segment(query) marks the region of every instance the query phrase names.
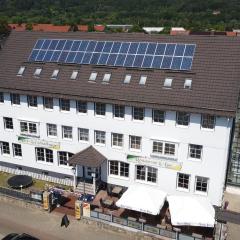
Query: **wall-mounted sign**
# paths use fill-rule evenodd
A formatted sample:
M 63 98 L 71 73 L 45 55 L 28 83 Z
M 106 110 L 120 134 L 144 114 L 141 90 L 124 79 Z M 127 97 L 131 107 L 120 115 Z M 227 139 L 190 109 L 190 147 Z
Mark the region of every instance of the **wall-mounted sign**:
M 154 166 L 159 167 L 166 168 L 178 171 L 180 171 L 182 167 L 182 163 L 172 161 L 163 159 L 164 158 L 156 157 L 146 157 L 131 155 L 127 155 L 127 159 L 129 162 L 133 162 L 138 164 Z
M 48 141 L 41 139 L 37 138 L 33 138 L 25 136 L 18 136 L 18 140 L 20 143 L 34 145 L 34 146 L 43 147 L 51 149 L 58 150 L 60 149 L 60 143 L 58 142 Z

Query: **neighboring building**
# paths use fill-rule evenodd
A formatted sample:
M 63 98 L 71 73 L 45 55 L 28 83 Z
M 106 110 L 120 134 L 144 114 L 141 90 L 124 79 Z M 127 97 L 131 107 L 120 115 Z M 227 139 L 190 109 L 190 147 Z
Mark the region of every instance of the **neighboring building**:
M 84 177 L 95 186 L 86 190 L 94 192 L 100 181 L 127 187 L 136 182 L 154 186 L 170 194 L 199 195 L 208 197 L 214 205 L 221 206 L 224 189 L 232 128 L 238 103 L 240 67 L 240 46 L 238 38 L 219 36 L 174 36 L 131 34 L 63 33 L 13 32 L 6 41 L 5 46 L 0 53 L 0 140 L 1 144 L 0 169 L 20 169 L 42 175 L 73 181 L 80 189 Z M 76 166 L 74 176 L 69 162 Z
M 134 27 L 132 26 L 134 25 L 130 25 L 118 24 L 109 24 L 111 25 L 106 25 L 107 28 L 112 29 L 116 29 L 114 30 L 119 29 L 120 29 L 125 32 L 127 32 Z
M 31 30 L 34 31 L 51 32 L 68 32 L 70 28 L 70 26 L 68 25 L 60 25 L 46 24 L 32 24 L 33 29 Z M 22 24 L 9 24 L 12 30 L 19 31 L 25 31 L 26 29 L 26 24 L 24 23 Z
M 163 31 L 164 29 L 164 27 L 143 27 L 143 30 L 146 32 L 151 34 L 152 33 L 159 33 Z

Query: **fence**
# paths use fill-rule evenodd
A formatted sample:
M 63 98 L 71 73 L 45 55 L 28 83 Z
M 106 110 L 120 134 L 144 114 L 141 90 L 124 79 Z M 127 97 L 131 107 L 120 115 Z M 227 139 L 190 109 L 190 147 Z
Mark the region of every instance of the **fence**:
M 165 229 L 157 228 L 159 227 L 152 226 L 148 224 L 142 223 L 135 221 L 129 220 L 125 218 L 116 217 L 112 215 L 108 214 L 100 213 L 95 211 L 91 211 L 90 214 L 91 217 L 94 218 L 109 222 L 112 222 L 123 226 L 127 226 L 138 230 L 147 232 L 153 234 L 165 237 L 172 239 L 181 240 L 198 240 L 203 238 L 199 238 L 180 233 Z
M 5 172 L 16 175 L 27 175 L 32 177 L 33 178 L 45 181 L 47 181 L 63 185 L 72 186 L 73 186 L 73 180 L 69 179 L 63 179 L 55 177 L 49 176 L 42 174 L 40 174 L 28 171 L 11 168 L 3 166 L 0 166 L 0 171 Z

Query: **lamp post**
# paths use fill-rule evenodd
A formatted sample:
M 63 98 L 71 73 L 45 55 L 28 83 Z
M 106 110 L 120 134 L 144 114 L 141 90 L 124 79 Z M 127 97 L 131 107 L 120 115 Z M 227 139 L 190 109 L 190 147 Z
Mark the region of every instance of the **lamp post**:
M 76 167 L 72 167 L 73 179 L 73 185 L 75 191 L 76 185 Z

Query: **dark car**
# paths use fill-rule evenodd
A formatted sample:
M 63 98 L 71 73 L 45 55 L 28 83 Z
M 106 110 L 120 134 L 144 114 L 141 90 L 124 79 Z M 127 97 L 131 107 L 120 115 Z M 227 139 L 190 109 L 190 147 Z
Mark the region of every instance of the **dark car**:
M 22 234 L 11 233 L 9 234 L 2 239 L 3 240 L 41 240 L 39 239 L 24 233 Z

